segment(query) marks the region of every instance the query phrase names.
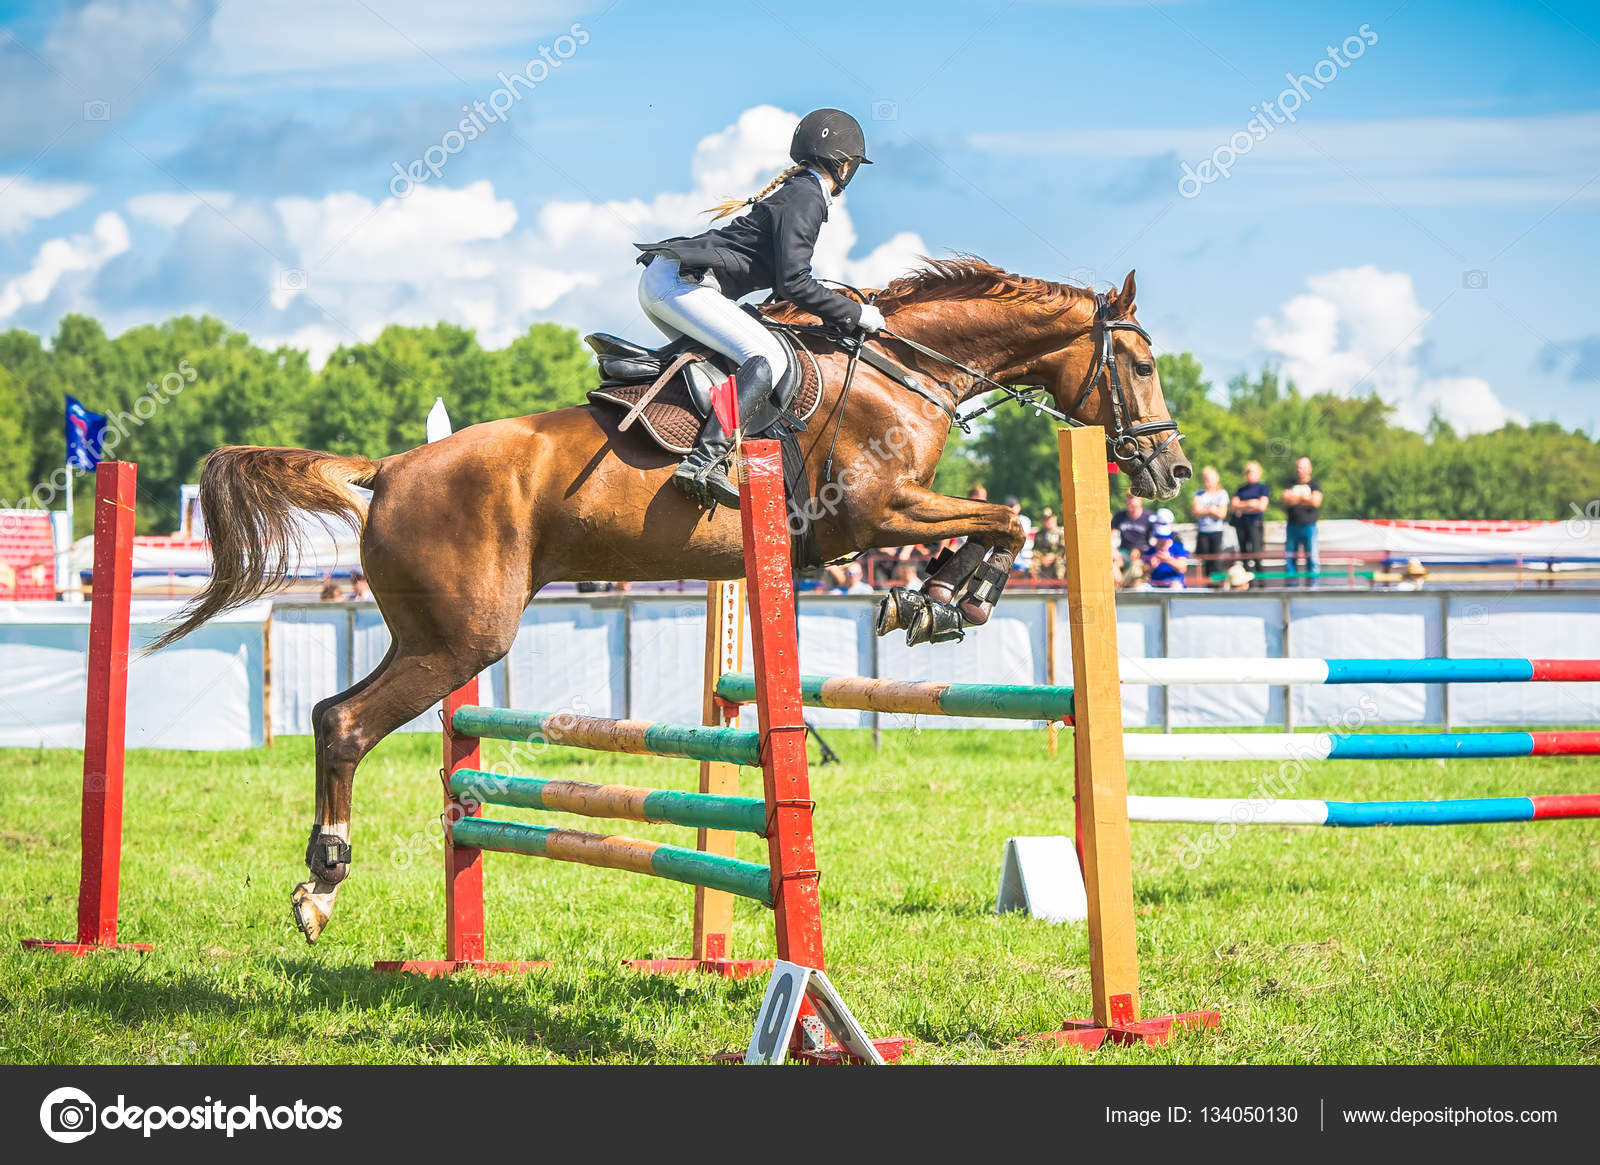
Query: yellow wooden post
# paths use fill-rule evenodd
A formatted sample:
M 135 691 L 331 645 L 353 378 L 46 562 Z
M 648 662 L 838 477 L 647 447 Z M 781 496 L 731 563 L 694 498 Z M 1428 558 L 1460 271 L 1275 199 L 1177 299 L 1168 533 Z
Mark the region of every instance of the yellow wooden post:
M 1059 431 L 1062 513 L 1073 670 L 1076 786 L 1087 902 L 1094 1022 L 1102 1027 L 1134 1021 L 1139 1017 L 1138 975 L 1116 627 L 1115 597 L 1112 574 L 1105 434 L 1098 426 Z
M 702 724 L 717 727 L 736 720 L 736 714 L 726 717 L 714 694 L 720 675 L 739 670 L 742 664 L 744 588 L 742 579 L 708 583 L 707 589 L 703 711 Z M 702 961 L 728 959 L 734 896 L 725 891 L 696 887 L 693 930 L 693 959 Z M 699 792 L 737 796 L 739 767 L 730 763 L 702 761 L 700 765 Z M 704 852 L 733 857 L 736 834 L 730 831 L 699 829 L 698 848 Z
M 1045 685 L 1056 686 L 1056 635 L 1057 603 L 1055 598 L 1046 599 L 1045 616 Z M 1048 742 L 1048 752 L 1051 757 L 1057 755 L 1060 721 L 1052 720 L 1047 724 Z

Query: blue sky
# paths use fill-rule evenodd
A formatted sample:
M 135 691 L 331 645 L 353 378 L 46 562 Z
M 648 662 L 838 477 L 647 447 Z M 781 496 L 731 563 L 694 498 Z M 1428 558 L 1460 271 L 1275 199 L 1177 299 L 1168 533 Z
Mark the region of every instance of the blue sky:
M 1600 12 L 1594 4 L 1351 4 L 976 2 L 803 7 L 772 2 L 684 4 L 391 0 L 102 2 L 0 5 L 0 322 L 48 335 L 66 311 L 98 314 L 113 332 L 181 312 L 212 312 L 262 342 L 292 342 L 321 360 L 338 343 L 371 338 L 386 323 L 462 322 L 496 346 L 539 319 L 650 335 L 635 303 L 631 241 L 694 230 L 705 204 L 758 187 L 782 162 L 794 116 L 820 104 L 846 107 L 863 120 L 875 160 L 833 215 L 817 253 L 822 273 L 876 285 L 925 253 L 971 251 L 1025 274 L 1107 284 L 1138 268 L 1142 318 L 1164 350 L 1193 350 L 1216 381 L 1271 360 L 1311 388 L 1383 394 L 1416 426 L 1437 406 L 1464 428 L 1492 427 L 1508 416 L 1595 427 L 1600 420 L 1600 322 L 1594 309 L 1600 225 Z M 504 111 L 467 141 L 458 128 L 475 101 Z

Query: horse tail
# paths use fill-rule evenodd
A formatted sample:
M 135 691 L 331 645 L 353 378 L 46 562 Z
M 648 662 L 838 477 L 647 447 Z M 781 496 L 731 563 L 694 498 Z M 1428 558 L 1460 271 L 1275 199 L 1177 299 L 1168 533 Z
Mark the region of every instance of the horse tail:
M 279 589 L 297 566 L 305 537 L 298 518 L 299 511 L 335 516 L 359 535 L 366 519 L 367 503 L 349 487 L 370 485 L 377 473 L 377 463 L 366 458 L 284 447 L 223 446 L 212 453 L 206 461 L 199 484 L 199 499 L 212 559 L 212 572 L 204 588 L 179 614 L 180 621 L 155 640 L 147 650 L 156 650 L 178 641 L 214 616 Z

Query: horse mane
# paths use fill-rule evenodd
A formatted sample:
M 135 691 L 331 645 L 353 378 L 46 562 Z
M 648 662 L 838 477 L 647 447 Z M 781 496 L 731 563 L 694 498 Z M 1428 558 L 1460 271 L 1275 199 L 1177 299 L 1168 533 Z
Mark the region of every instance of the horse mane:
M 974 255 L 962 254 L 945 259 L 922 258 L 922 267 L 890 282 L 879 295 L 876 302 L 886 312 L 931 302 L 986 298 L 1069 309 L 1093 293 L 1084 288 L 1008 272 Z
M 922 255 L 919 268 L 895 279 L 879 292 L 874 302 L 886 314 L 908 307 L 926 303 L 980 299 L 1036 304 L 1064 311 L 1093 296 L 1092 291 L 1084 288 L 1008 272 L 974 255 L 960 254 L 939 260 Z M 809 314 L 788 304 L 774 304 L 763 309 L 774 318 L 786 322 L 810 319 Z

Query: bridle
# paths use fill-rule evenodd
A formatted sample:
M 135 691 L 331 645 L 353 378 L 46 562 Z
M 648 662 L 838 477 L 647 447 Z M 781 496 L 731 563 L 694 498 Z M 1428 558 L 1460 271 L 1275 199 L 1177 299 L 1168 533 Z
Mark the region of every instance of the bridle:
M 1111 317 L 1109 300 L 1103 294 L 1097 293 L 1094 326 L 1098 333 L 1096 357 L 1085 379 L 1083 386 L 1068 412 L 1075 413 L 1091 398 L 1103 371 L 1106 375 L 1108 395 L 1112 416 L 1112 427 L 1107 436 L 1107 455 L 1128 473 L 1146 470 L 1172 443 L 1183 440 L 1176 421 L 1171 419 L 1135 422 L 1132 407 L 1120 375 L 1113 344 L 1114 333 L 1119 330 L 1132 332 L 1149 343 L 1151 338 L 1142 326 L 1133 320 Z M 1169 432 L 1166 439 L 1146 454 L 1140 456 L 1139 439 Z M 1068 416 L 1068 424 L 1082 425 Z
M 842 393 L 847 396 L 858 358 L 866 352 L 864 341 L 877 338 L 888 339 L 905 346 L 1002 394 L 1002 398 L 964 415 L 934 399 L 909 376 L 891 378 L 932 400 L 950 417 L 952 424 L 970 433 L 969 422 L 1010 400 L 1076 428 L 1087 424 L 1072 417 L 1091 397 L 1103 372 L 1106 378 L 1113 423 L 1106 437 L 1108 459 L 1129 474 L 1146 470 L 1169 446 L 1184 439 L 1175 420 L 1136 421 L 1115 357 L 1114 332 L 1131 331 L 1150 344 L 1150 334 L 1135 320 L 1111 317 L 1111 306 L 1106 294 L 1095 292 L 1096 309 L 1093 325 L 1096 335 L 1096 356 L 1078 395 L 1065 414 L 1048 402 L 1048 390 L 1039 386 L 1016 386 L 1004 384 L 934 349 L 885 328 L 873 336 L 853 337 L 852 355 Z M 1165 433 L 1170 434 L 1147 454 L 1139 454 L 1139 439 Z M 833 334 L 831 327 L 799 324 L 786 326 L 797 331 Z M 821 280 L 849 290 L 861 302 L 871 302 L 873 297 L 850 285 Z M 951 384 L 934 380 L 959 403 L 963 394 Z M 832 447 L 827 460 L 831 469 Z

